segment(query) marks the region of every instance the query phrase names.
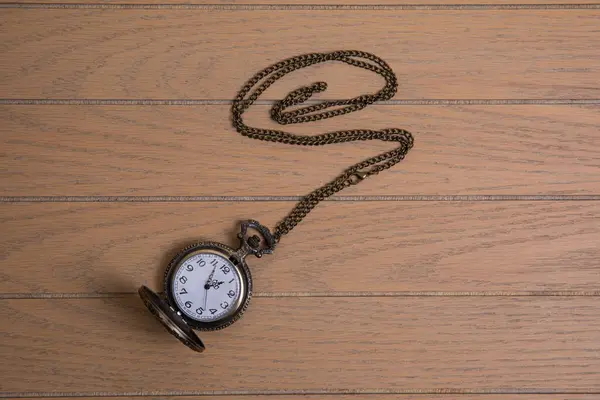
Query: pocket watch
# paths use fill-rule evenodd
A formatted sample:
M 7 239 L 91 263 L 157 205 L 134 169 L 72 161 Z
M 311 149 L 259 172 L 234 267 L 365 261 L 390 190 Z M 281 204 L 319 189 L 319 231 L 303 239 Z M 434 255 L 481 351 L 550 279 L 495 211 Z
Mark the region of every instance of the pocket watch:
M 325 91 L 328 86 L 322 81 L 292 91 L 282 100 L 276 102 L 271 109 L 271 117 L 281 125 L 308 122 L 329 118 L 360 110 L 377 101 L 389 100 L 397 91 L 397 78 L 387 63 L 375 55 L 360 51 L 349 50 L 326 53 L 314 53 L 297 56 L 277 63 L 259 72 L 247 82 L 233 101 L 232 110 L 233 125 L 239 133 L 248 138 L 295 145 L 316 146 L 354 141 L 377 140 L 396 143 L 396 148 L 365 160 L 348 168 L 335 179 L 302 198 L 288 215 L 275 228 L 273 232 L 255 220 L 242 221 L 239 236 L 240 244 L 237 249 L 215 242 L 200 242 L 182 249 L 167 266 L 164 281 L 164 293 L 158 294 L 144 285 L 137 290 L 144 303 L 170 333 L 194 351 L 205 351 L 205 345 L 194 331 L 209 331 L 223 329 L 238 321 L 248 306 L 252 293 L 252 277 L 245 258 L 250 255 L 260 257 L 265 254 L 271 254 L 282 237 L 295 227 L 317 204 L 340 191 L 399 163 L 413 146 L 413 137 L 407 130 L 395 128 L 376 130 L 364 129 L 344 130 L 309 136 L 293 134 L 277 130 L 251 127 L 244 123 L 243 114 L 263 92 L 279 79 L 293 71 L 323 62 L 336 61 L 375 72 L 385 79 L 385 86 L 374 94 L 362 95 L 348 100 L 324 101 L 287 111 L 287 109 L 304 103 L 317 93 Z
M 219 242 L 201 242 L 188 246 L 178 253 L 167 266 L 163 283 L 165 294 L 161 296 L 145 286 L 139 287 L 139 295 L 150 310 L 173 335 L 193 350 L 201 352 L 206 348 L 193 330 L 210 331 L 222 329 L 232 324 L 240 318 L 248 306 L 252 293 L 252 277 L 246 261 L 248 254 L 261 258 L 263 254 L 271 254 L 275 246 L 275 240 L 268 229 L 256 221 L 250 220 L 241 223 L 241 230 L 238 236 L 241 245 L 237 250 Z M 256 230 L 262 237 L 255 235 L 249 236 L 248 228 Z

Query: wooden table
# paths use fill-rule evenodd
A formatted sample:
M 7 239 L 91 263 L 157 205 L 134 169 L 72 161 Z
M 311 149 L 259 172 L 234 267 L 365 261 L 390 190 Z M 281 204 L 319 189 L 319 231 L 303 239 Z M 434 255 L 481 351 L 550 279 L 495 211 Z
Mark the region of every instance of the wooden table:
M 0 388 L 2 397 L 147 397 L 169 399 L 280 400 L 452 400 L 593 400 L 600 395 L 600 4 L 568 0 L 521 1 L 465 0 L 333 0 L 282 2 L 275 0 L 141 0 L 92 2 L 84 0 L 2 0 L 0 6 L 0 172 L 1 347 Z M 415 146 L 404 162 L 318 206 L 278 247 L 275 255 L 251 261 L 257 293 L 243 320 L 223 331 L 201 334 L 209 349 L 199 356 L 178 343 L 150 316 L 135 293 L 141 283 L 160 291 L 165 264 L 180 247 L 194 240 L 211 239 L 233 244 L 238 220 L 253 218 L 273 227 L 303 195 L 334 178 L 346 167 L 391 147 L 377 142 L 346 143 L 316 149 L 253 141 L 237 134 L 230 122 L 230 101 L 248 77 L 268 65 L 302 53 L 355 48 L 373 53 L 388 61 L 400 79 L 396 98 L 350 115 L 313 124 L 283 127 L 297 133 L 314 134 L 337 129 L 399 127 L 415 134 Z M 344 99 L 377 90 L 383 82 L 373 75 L 335 62 L 295 72 L 266 92 L 247 120 L 257 127 L 279 127 L 268 118 L 270 106 L 293 88 L 326 80 L 330 88 L 316 99 Z

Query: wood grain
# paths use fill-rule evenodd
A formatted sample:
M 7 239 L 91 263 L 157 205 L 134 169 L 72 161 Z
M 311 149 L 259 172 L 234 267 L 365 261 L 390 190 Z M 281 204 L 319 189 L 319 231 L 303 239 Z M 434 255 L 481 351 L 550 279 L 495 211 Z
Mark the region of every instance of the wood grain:
M 596 291 L 598 287 L 598 270 L 600 226 L 600 202 L 492 202 L 488 203 L 358 202 L 327 202 L 316 208 L 303 223 L 283 239 L 274 255 L 260 260 L 250 260 L 257 292 L 276 293 L 388 292 L 432 291 L 439 292 L 526 291 Z M 0 281 L 0 293 L 63 293 L 134 292 L 141 283 L 159 289 L 166 264 L 179 249 L 196 240 L 214 240 L 236 245 L 237 220 L 254 218 L 271 227 L 293 206 L 293 202 L 218 203 L 198 203 L 129 204 L 125 203 L 33 204 L 1 204 L 0 223 L 5 234 L 0 238 L 0 260 L 4 266 L 19 266 L 3 269 Z
M 0 106 L 0 171 L 0 195 L 9 196 L 157 195 L 168 196 L 228 196 L 304 195 L 332 179 L 347 167 L 368 157 L 392 148 L 390 144 L 377 142 L 340 144 L 317 148 L 306 148 L 251 140 L 242 137 L 231 127 L 229 106 Z M 600 106 L 374 106 L 361 112 L 312 124 L 286 126 L 284 130 L 309 135 L 338 129 L 403 127 L 413 132 L 416 144 L 403 163 L 340 194 L 346 195 L 524 195 L 553 194 L 570 195 L 597 194 L 600 187 L 600 117 Z M 248 116 L 248 124 L 266 128 L 282 129 L 268 118 L 269 106 L 255 106 Z
M 196 0 L 192 1 L 178 0 L 105 0 L 101 3 L 96 3 L 92 0 L 0 0 L 0 4 L 4 3 L 25 4 L 77 4 L 81 5 L 94 4 L 146 4 L 207 5 L 216 7 L 223 6 L 238 6 L 242 8 L 248 6 L 274 5 L 283 8 L 292 7 L 296 5 L 304 5 L 316 8 L 320 6 L 352 6 L 365 8 L 382 6 L 397 6 L 428 5 L 439 6 L 484 5 L 493 7 L 499 5 L 497 0 L 321 0 L 317 2 L 313 0 L 296 0 L 292 3 L 279 0 Z M 580 6 L 584 4 L 595 4 L 591 2 L 583 3 L 579 0 L 503 0 L 501 4 L 522 6 L 527 5 L 563 5 L 567 8 Z
M 600 302 L 589 298 L 482 298 L 475 302 L 468 298 L 448 298 L 442 302 L 432 298 L 305 299 L 299 298 L 256 299 L 242 321 L 225 330 L 201 335 L 209 349 L 201 355 L 192 352 L 169 335 L 133 295 L 128 298 L 76 300 L 3 300 L 1 309 L 3 338 L 0 348 L 11 362 L 0 366 L 4 392 L 29 392 L 33 387 L 42 392 L 60 391 L 79 392 L 152 391 L 275 390 L 388 388 L 401 390 L 459 388 L 482 389 L 517 388 L 532 390 L 551 387 L 565 391 L 572 389 L 600 390 Z
M 0 398 L 218 400 L 431 400 L 593 400 L 600 395 L 600 310 L 598 280 L 600 201 L 573 201 L 600 197 L 600 101 L 599 4 L 565 0 L 337 0 L 283 2 L 277 0 L 0 0 L 0 322 Z M 164 267 L 175 251 L 195 240 L 211 239 L 233 244 L 238 219 L 255 218 L 271 227 L 295 205 L 287 196 L 301 196 L 330 180 L 347 166 L 391 147 L 377 142 L 308 149 L 250 141 L 232 131 L 228 102 L 251 74 L 274 62 L 302 53 L 347 48 L 367 50 L 389 61 L 401 80 L 396 99 L 351 116 L 285 129 L 308 135 L 336 129 L 402 127 L 414 132 L 417 145 L 401 165 L 342 193 L 352 200 L 324 202 L 280 244 L 275 255 L 250 261 L 257 295 L 244 318 L 228 330 L 201 334 L 209 349 L 203 356 L 192 353 L 168 335 L 132 292 L 142 283 L 160 290 Z M 274 128 L 265 104 L 302 85 L 325 79 L 331 86 L 318 99 L 346 98 L 378 89 L 381 82 L 376 76 L 333 63 L 294 73 L 268 91 L 247 119 L 253 125 Z M 565 199 L 569 201 L 361 201 L 428 196 L 467 198 Z
M 224 395 L 220 394 L 213 396 L 209 395 L 191 396 L 178 396 L 158 395 L 146 396 L 156 400 L 321 400 L 330 398 L 337 400 L 516 400 L 526 399 L 537 400 L 596 400 L 597 394 L 538 394 L 530 393 L 520 394 L 516 393 L 506 394 L 417 394 L 388 394 L 374 393 L 361 395 L 362 394 L 336 395 L 330 394 L 308 395 L 304 394 L 288 395 L 271 394 L 259 395 L 246 394 L 240 395 Z M 137 400 L 145 397 L 139 396 L 120 396 L 116 397 L 104 396 L 102 398 L 106 400 Z M 76 396 L 82 400 L 88 400 L 97 399 L 97 397 Z M 74 397 L 52 397 L 57 400 L 70 400 Z M 23 397 L 3 397 L 7 400 L 15 400 Z
M 516 12 L 512 10 L 414 11 L 288 11 L 256 10 L 211 11 L 110 9 L 106 10 L 76 10 L 70 9 L 36 10 L 6 9 L 0 31 L 0 46 L 3 56 L 0 66 L 0 98 L 169 98 L 230 99 L 255 72 L 282 59 L 306 52 L 335 50 L 349 47 L 368 50 L 387 60 L 400 76 L 399 99 L 441 98 L 598 99 L 600 94 L 597 78 L 600 73 L 600 37 L 596 32 L 600 10 L 528 10 Z M 290 88 L 318 80 L 330 81 L 330 89 L 321 97 L 344 98 L 373 90 L 381 84 L 373 74 L 333 64 L 297 72 L 265 94 L 266 98 L 279 98 Z

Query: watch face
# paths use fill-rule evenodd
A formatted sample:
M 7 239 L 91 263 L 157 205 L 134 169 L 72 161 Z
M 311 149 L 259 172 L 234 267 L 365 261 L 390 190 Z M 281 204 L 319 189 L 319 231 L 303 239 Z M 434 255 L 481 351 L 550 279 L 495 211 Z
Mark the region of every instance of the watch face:
M 232 262 L 225 252 L 219 249 L 202 248 L 198 249 L 192 249 L 182 256 L 177 256 L 167 273 L 167 293 L 170 300 L 179 311 L 182 316 L 191 326 L 201 329 L 218 329 L 232 323 L 243 310 L 248 297 L 248 277 L 242 264 Z

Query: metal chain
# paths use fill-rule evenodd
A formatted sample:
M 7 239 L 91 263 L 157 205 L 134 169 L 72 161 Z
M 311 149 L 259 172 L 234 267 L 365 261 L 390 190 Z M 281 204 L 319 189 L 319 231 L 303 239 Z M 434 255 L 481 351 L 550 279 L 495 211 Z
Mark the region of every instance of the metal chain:
M 283 100 L 277 102 L 271 109 L 271 118 L 283 125 L 321 120 L 361 110 L 374 102 L 388 100 L 395 95 L 397 88 L 397 78 L 387 63 L 375 55 L 366 52 L 350 50 L 325 53 L 311 53 L 290 58 L 268 67 L 254 75 L 243 87 L 237 95 L 232 105 L 233 123 L 239 133 L 250 138 L 295 145 L 315 146 L 354 141 L 377 140 L 397 142 L 399 146 L 392 150 L 367 159 L 348 168 L 335 179 L 302 198 L 293 210 L 276 226 L 273 235 L 277 242 L 292 229 L 320 202 L 345 188 L 358 183 L 367 177 L 388 169 L 402 160 L 413 145 L 413 136 L 406 130 L 394 128 L 379 130 L 360 129 L 335 131 L 312 136 L 299 135 L 277 130 L 250 127 L 244 123 L 242 115 L 258 98 L 267 89 L 278 80 L 291 72 L 320 63 L 331 61 L 338 61 L 377 73 L 385 79 L 385 86 L 374 94 L 363 95 L 345 100 L 327 101 L 287 111 L 287 108 L 304 103 L 316 93 L 325 91 L 328 85 L 324 82 L 317 82 L 290 92 Z

